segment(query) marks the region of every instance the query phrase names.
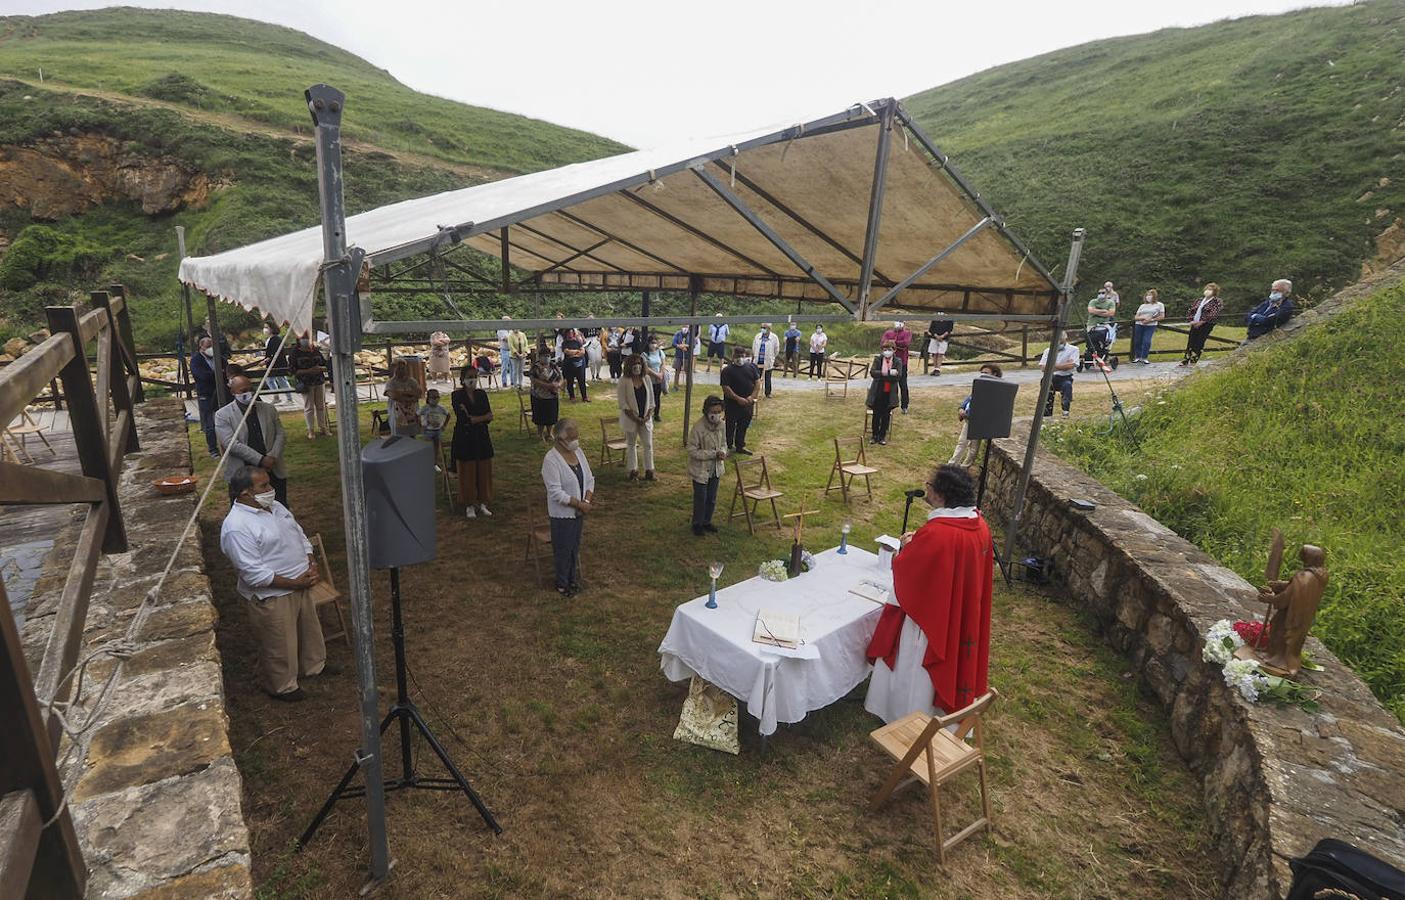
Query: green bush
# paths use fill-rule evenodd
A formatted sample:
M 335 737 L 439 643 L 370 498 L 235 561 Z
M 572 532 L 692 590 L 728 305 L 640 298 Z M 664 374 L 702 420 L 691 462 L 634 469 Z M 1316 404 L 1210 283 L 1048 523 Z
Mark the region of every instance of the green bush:
M 96 273 L 104 262 L 117 252 L 114 247 L 97 243 L 82 235 L 63 232 L 47 225 L 36 224 L 27 227 L 19 233 L 0 262 L 0 288 L 15 291 L 25 290 L 44 280 L 67 277 L 75 279 L 86 278 Z
M 1281 528 L 1290 547 L 1312 542 L 1326 548 L 1330 580 L 1315 632 L 1399 716 L 1405 719 L 1405 558 L 1399 551 L 1405 543 L 1405 419 L 1401 415 L 1399 348 L 1405 340 L 1405 283 L 1386 289 L 1298 337 L 1247 356 L 1225 371 L 1201 376 L 1147 402 L 1131 429 L 1108 436 L 1093 426 L 1052 427 L 1047 432 L 1047 444 L 1254 583 L 1261 583 L 1272 528 Z

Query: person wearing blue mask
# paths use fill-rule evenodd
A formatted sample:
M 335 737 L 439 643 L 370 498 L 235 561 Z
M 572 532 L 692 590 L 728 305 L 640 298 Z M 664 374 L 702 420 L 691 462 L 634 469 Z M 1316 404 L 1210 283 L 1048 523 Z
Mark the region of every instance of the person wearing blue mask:
M 1287 323 L 1294 313 L 1294 305 L 1291 299 L 1292 282 L 1286 279 L 1280 279 L 1273 282 L 1269 297 L 1253 308 L 1246 316 L 1247 333 L 1246 340 L 1252 340 L 1276 329 Z

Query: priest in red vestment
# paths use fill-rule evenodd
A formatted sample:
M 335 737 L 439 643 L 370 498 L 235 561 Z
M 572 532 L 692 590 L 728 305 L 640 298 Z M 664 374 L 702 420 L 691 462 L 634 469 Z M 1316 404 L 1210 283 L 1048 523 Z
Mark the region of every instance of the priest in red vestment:
M 936 471 L 926 487 L 925 501 L 932 507 L 926 524 L 913 533 L 902 535 L 902 547 L 892 561 L 893 596 L 884 610 L 866 655 L 876 664 L 864 707 L 890 723 L 916 710 L 932 714 L 962 709 L 986 692 L 994 559 L 989 527 L 974 505 L 974 483 L 964 468 L 945 464 Z

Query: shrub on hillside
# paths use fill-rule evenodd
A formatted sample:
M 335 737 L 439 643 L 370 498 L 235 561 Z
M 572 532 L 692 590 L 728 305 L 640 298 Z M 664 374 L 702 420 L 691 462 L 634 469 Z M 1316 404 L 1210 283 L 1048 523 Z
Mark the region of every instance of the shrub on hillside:
M 20 232 L 0 262 L 0 288 L 20 292 L 46 280 L 86 277 L 97 272 L 103 262 L 115 255 L 114 248 L 97 243 L 83 236 L 66 233 L 49 225 L 29 225 Z

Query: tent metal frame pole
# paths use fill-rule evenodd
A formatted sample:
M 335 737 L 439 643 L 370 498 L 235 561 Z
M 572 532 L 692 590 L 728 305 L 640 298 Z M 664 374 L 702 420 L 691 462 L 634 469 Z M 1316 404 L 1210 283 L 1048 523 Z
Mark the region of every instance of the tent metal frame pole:
M 885 194 L 887 169 L 894 112 L 894 105 L 886 106 L 880 115 L 873 177 L 858 288 L 858 319 L 864 320 L 868 319 L 871 284 L 875 266 L 882 210 Z
M 224 343 L 218 320 L 216 299 L 211 294 L 206 294 L 207 314 L 214 352 L 215 368 L 215 386 L 217 407 L 223 407 L 230 402 L 226 369 L 226 360 L 223 349 Z
M 513 288 L 510 265 L 510 247 L 508 231 L 509 226 L 504 225 L 500 231 L 500 252 L 502 293 L 511 293 Z
M 185 316 L 181 336 L 182 358 L 178 360 L 178 375 L 187 399 L 193 397 L 193 374 L 190 370 L 190 359 L 198 349 L 195 345 L 192 301 L 190 285 L 182 282 L 182 297 Z M 175 226 L 177 239 L 179 262 L 184 261 L 187 255 L 184 226 Z
M 360 341 L 360 313 L 356 287 L 364 254 L 358 249 L 347 251 L 340 130 L 345 95 L 329 85 L 318 84 L 308 88 L 305 94 L 314 127 L 324 253 L 323 291 L 331 327 L 333 367 L 337 396 L 337 432 L 347 559 L 347 580 L 358 678 L 361 742 L 355 758 L 362 769 L 370 846 L 370 874 L 373 883 L 383 882 L 391 869 L 386 829 L 383 764 L 380 736 L 379 696 L 375 676 L 373 613 L 369 577 L 369 550 L 364 479 L 361 465 L 355 358 Z
M 685 406 L 682 424 L 682 445 L 686 450 L 690 425 L 696 360 L 693 350 L 698 343 L 699 325 L 688 325 L 688 343 L 685 361 L 686 378 L 685 395 Z M 690 276 L 689 301 L 689 317 L 695 319 L 701 279 L 694 276 Z
M 1013 506 L 1008 519 L 1005 538 L 1005 555 L 1004 566 L 1007 577 L 1015 556 L 1019 525 L 1036 455 L 1039 437 L 1042 429 L 1045 408 L 1057 359 L 1060 335 L 1065 325 L 1069 296 L 1074 289 L 1086 231 L 1081 227 L 1074 230 L 1056 315 L 1052 322 L 1050 342 L 1029 434 L 1023 464 L 1018 478 Z
M 988 227 L 998 223 L 987 215 L 944 249 L 921 265 L 911 274 L 895 285 L 873 304 L 866 312 L 876 311 L 886 305 L 903 290 L 920 278 L 966 243 Z M 969 301 L 969 290 L 966 294 L 966 300 Z
M 739 197 L 700 164 L 692 169 L 693 173 L 778 249 L 798 268 L 835 300 L 852 313 L 858 315 L 858 310 L 852 302 L 835 288 L 815 267 L 768 225 Z
M 610 316 L 595 318 L 576 316 L 559 319 L 543 318 L 514 320 L 521 330 L 552 330 L 569 325 L 594 327 L 617 326 L 661 329 L 680 326 L 709 324 L 715 317 L 692 315 L 651 315 L 649 316 Z M 462 332 L 495 330 L 501 326 L 501 319 L 477 319 L 473 320 L 447 320 L 363 321 L 364 333 L 382 335 L 430 333 L 437 330 Z M 737 324 L 759 324 L 767 322 L 852 322 L 854 317 L 846 312 L 808 315 L 784 314 L 760 314 L 728 316 L 727 322 Z M 1032 321 L 1047 323 L 1049 316 L 1027 317 Z M 970 318 L 1004 320 L 1002 316 L 990 315 Z
M 781 277 L 779 273 L 729 246 L 717 238 L 692 225 L 630 191 L 619 191 L 620 195 L 650 211 L 669 223 L 727 253 L 768 276 Z

